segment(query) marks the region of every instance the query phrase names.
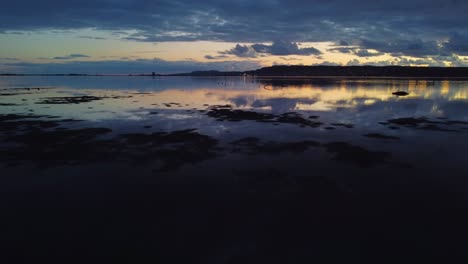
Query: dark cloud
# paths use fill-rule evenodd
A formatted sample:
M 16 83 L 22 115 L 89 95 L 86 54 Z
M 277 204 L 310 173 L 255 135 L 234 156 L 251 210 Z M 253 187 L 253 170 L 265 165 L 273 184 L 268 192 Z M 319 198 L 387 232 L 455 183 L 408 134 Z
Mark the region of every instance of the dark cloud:
M 354 51 L 358 48 L 354 47 L 338 47 L 336 48 L 327 49 L 329 50 L 327 51 L 336 52 L 350 54 L 354 53 Z
M 70 54 L 70 55 L 55 57 L 52 59 L 57 60 L 68 60 L 80 58 L 90 58 L 90 56 L 82 54 Z
M 353 59 L 349 61 L 348 62 L 346 65 L 347 66 L 356 66 L 361 64 L 361 62 L 357 59 Z
M 250 46 L 258 53 L 263 53 L 273 55 L 287 56 L 288 55 L 317 55 L 322 53 L 320 51 L 312 47 L 304 48 L 300 48 L 298 44 L 293 42 L 279 41 L 275 41 L 272 45 L 256 44 Z
M 298 58 L 294 58 L 284 57 L 280 57 L 281 60 L 288 61 L 295 61 L 300 60 Z
M 143 51 L 134 51 L 130 53 L 134 53 L 145 54 L 150 53 L 159 53 L 168 52 L 164 50 L 145 50 Z
M 215 56 L 209 55 L 205 55 L 204 58 L 209 60 L 224 59 L 229 57 L 225 55 L 219 55 Z
M 318 64 L 314 64 L 314 66 L 343 66 L 339 63 L 327 61 L 323 61 L 325 62 L 322 62 Z
M 243 45 L 237 44 L 235 47 L 229 50 L 222 52 L 219 53 L 222 54 L 233 55 L 235 56 L 245 58 L 254 58 L 258 56 L 258 54 L 253 48 L 251 45 Z
M 360 57 L 371 57 L 384 55 L 384 53 L 382 52 L 369 52 L 369 50 L 365 49 L 359 49 L 354 51 L 354 54 Z
M 397 39 L 390 41 L 375 40 L 363 39 L 361 43 L 361 47 L 368 49 L 372 49 L 376 50 L 380 52 L 388 53 L 394 56 L 406 56 L 421 57 L 441 54 L 443 51 L 443 46 L 441 46 L 435 41 L 424 41 L 420 39 L 409 40 L 405 39 Z
M 165 41 L 196 41 L 200 40 L 223 41 L 237 43 L 269 43 L 281 38 L 285 43 L 275 42 L 278 46 L 272 45 L 240 46 L 231 52 L 238 57 L 253 57 L 251 47 L 256 53 L 278 55 L 303 55 L 318 54 L 314 49 L 294 47 L 294 43 L 331 41 L 341 46 L 358 45 L 361 50 L 374 50 L 399 56 L 450 56 L 454 53 L 459 55 L 468 54 L 467 42 L 468 38 L 468 1 L 462 0 L 336 0 L 332 1 L 268 0 L 253 1 L 249 0 L 207 0 L 203 1 L 181 0 L 87 0 L 73 1 L 51 0 L 18 0 L 2 2 L 0 10 L 0 32 L 14 34 L 39 30 L 57 30 L 92 29 L 109 31 L 118 38 L 136 41 L 158 42 Z
M 7 31 L 3 31 L 5 30 L 1 31 L 0 29 L 0 33 L 4 34 L 13 35 L 23 35 L 27 34 L 27 32 L 23 32 Z
M 348 66 L 356 66 L 366 64 L 364 65 L 381 66 L 388 66 L 392 65 L 407 66 L 422 66 L 443 67 L 447 66 L 460 67 L 464 67 L 468 66 L 468 62 L 455 55 L 454 56 L 444 57 L 417 58 L 394 58 L 391 60 L 375 61 L 367 62 L 369 61 L 363 62 L 357 59 L 352 59 L 345 64 Z
M 108 39 L 104 37 L 88 36 L 80 36 L 78 37 L 84 39 L 99 40 L 105 40 Z
M 462 55 L 468 55 L 468 38 L 467 36 L 463 36 L 459 34 L 452 34 L 448 41 L 445 43 L 443 47 L 445 48 L 448 53 L 454 53 Z
M 338 45 L 343 46 L 347 46 L 350 44 L 348 42 L 341 40 L 338 42 Z
M 39 63 L 13 62 L 0 64 L 0 68 L 6 68 L 5 72 L 18 73 L 53 73 L 66 74 L 71 73 L 98 74 L 117 74 L 140 73 L 148 73 L 152 72 L 165 73 L 174 73 L 209 70 L 236 71 L 252 70 L 261 67 L 257 62 L 249 61 L 234 61 L 212 62 L 180 61 L 167 61 L 159 59 L 139 59 L 137 60 L 115 60 L 93 61 L 67 61 L 58 63 Z
M 17 61 L 20 59 L 15 58 L 5 57 L 0 57 L 0 60 L 9 61 Z
M 332 48 L 327 50 L 329 51 L 355 55 L 359 57 L 369 57 L 380 56 L 386 54 L 383 52 L 372 52 L 366 49 L 362 49 L 357 47 L 338 47 L 336 48 Z
M 322 53 L 313 47 L 309 47 L 301 48 L 298 43 L 283 41 L 276 41 L 269 45 L 264 44 L 242 45 L 238 44 L 233 48 L 227 51 L 221 52 L 219 53 L 224 54 L 233 55 L 239 57 L 248 57 L 253 58 L 264 55 L 272 55 L 279 56 L 298 55 L 302 56 L 313 55 L 318 55 Z
M 439 56 L 452 56 L 453 54 L 464 55 L 468 55 L 468 37 L 455 33 L 450 35 L 447 40 L 433 40 L 411 39 L 397 39 L 390 41 L 381 41 L 365 39 L 361 40 L 360 47 L 362 48 L 373 49 L 385 53 L 389 53 L 394 56 L 409 56 L 416 57 Z

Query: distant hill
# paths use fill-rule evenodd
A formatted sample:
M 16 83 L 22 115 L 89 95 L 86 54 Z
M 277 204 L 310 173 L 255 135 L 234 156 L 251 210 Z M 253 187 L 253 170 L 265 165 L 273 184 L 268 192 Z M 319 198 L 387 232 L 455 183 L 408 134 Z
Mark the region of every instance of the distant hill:
M 244 72 L 248 75 L 263 76 L 335 76 L 375 77 L 447 77 L 451 78 L 460 77 L 468 77 L 468 67 L 420 67 L 398 66 L 273 66 L 271 67 L 265 67 L 257 70 Z
M 225 72 L 212 70 L 210 71 L 194 71 L 190 73 L 168 74 L 170 75 L 167 76 L 241 76 L 245 73 L 242 72 L 234 71 Z
M 189 73 L 167 74 L 146 73 L 138 74 L 120 74 L 116 75 L 110 74 L 97 74 L 93 75 L 72 73 L 68 74 L 7 74 L 9 73 L 0 74 L 0 76 L 154 76 L 198 76 L 202 77 L 219 76 L 241 76 L 246 75 L 250 76 L 279 77 L 292 77 L 297 76 L 320 77 L 340 76 L 349 77 L 405 77 L 428 78 L 468 78 L 468 67 L 421 67 L 399 66 L 272 66 L 250 71 L 243 72 L 239 71 L 219 71 L 215 70 L 203 71 L 194 71 Z

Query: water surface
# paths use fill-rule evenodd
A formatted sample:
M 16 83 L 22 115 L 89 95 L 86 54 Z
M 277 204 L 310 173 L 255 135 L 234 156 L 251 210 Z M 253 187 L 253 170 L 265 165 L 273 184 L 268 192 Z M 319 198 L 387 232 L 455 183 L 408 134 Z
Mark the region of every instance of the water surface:
M 12 215 L 4 224 L 12 229 L 5 233 L 4 241 L 14 253 L 26 248 L 27 257 L 58 247 L 67 255 L 80 255 L 78 248 L 85 248 L 89 255 L 116 256 L 120 254 L 147 259 L 199 260 L 205 263 L 243 262 L 241 255 L 262 262 L 287 262 L 296 259 L 317 260 L 323 258 L 369 260 L 383 256 L 427 258 L 464 255 L 467 211 L 468 82 L 463 80 L 307 78 L 287 79 L 172 77 L 63 77 L 0 77 L 0 152 L 2 208 Z M 408 96 L 394 96 L 395 91 L 406 91 Z M 207 236 L 207 241 L 200 242 L 199 236 Z M 42 241 L 49 232 L 56 234 Z M 334 250 L 347 253 L 333 255 Z

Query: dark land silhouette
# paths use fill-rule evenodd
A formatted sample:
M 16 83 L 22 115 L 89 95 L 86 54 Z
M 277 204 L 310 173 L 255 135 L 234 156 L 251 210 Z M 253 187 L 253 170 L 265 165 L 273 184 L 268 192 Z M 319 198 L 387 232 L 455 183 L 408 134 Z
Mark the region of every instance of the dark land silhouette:
M 8 73 L 0 74 L 0 76 L 93 76 L 150 76 L 154 77 L 165 76 L 249 76 L 272 77 L 328 77 L 332 76 L 351 77 L 386 77 L 409 78 L 468 78 L 468 67 L 423 67 L 401 66 L 298 66 L 287 66 L 281 65 L 279 66 L 264 67 L 256 70 L 248 71 L 219 71 L 215 70 L 201 71 L 194 71 L 186 73 L 164 74 L 154 72 L 148 73 L 116 74 L 83 74 L 79 73 L 57 74 L 16 74 Z
M 282 77 L 290 77 L 305 76 L 309 77 L 334 76 L 357 77 L 403 77 L 436 78 L 468 78 L 468 67 L 422 67 L 400 66 L 273 66 L 269 67 L 264 67 L 256 70 L 241 72 L 231 71 L 227 72 L 219 71 L 196 71 L 189 73 L 173 74 L 170 76 L 241 76 L 245 75 L 249 76 Z
M 265 67 L 257 70 L 245 72 L 249 75 L 262 76 L 335 76 L 376 77 L 468 77 L 468 68 L 464 67 L 420 67 L 398 66 L 327 66 L 274 66 L 270 67 Z

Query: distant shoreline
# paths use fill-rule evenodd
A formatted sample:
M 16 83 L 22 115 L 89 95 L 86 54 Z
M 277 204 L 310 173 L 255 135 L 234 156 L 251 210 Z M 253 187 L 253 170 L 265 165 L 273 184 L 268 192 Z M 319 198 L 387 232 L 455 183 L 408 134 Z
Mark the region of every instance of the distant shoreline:
M 421 67 L 399 66 L 272 66 L 250 71 L 231 71 L 227 72 L 219 71 L 195 71 L 188 73 L 162 74 L 158 73 L 116 74 L 81 74 L 77 73 L 61 74 L 16 74 L 8 73 L 0 74 L 0 76 L 40 76 L 87 77 L 87 76 L 102 77 L 179 77 L 183 76 L 192 77 L 252 77 L 261 78 L 265 77 L 272 78 L 400 78 L 445 79 L 468 79 L 468 67 Z
M 399 76 L 294 76 L 246 76 L 247 78 L 258 79 L 321 79 L 399 79 L 406 80 L 404 79 L 437 80 L 468 80 L 468 77 L 453 77 L 415 76 L 407 76 L 403 77 Z M 42 74 L 29 74 L 7 75 L 0 74 L 0 77 L 154 77 L 150 75 L 107 75 L 103 74 L 95 75 L 80 75 Z M 161 75 L 156 77 L 196 77 L 205 78 L 236 77 L 241 78 L 244 76 L 214 76 L 186 75 Z

